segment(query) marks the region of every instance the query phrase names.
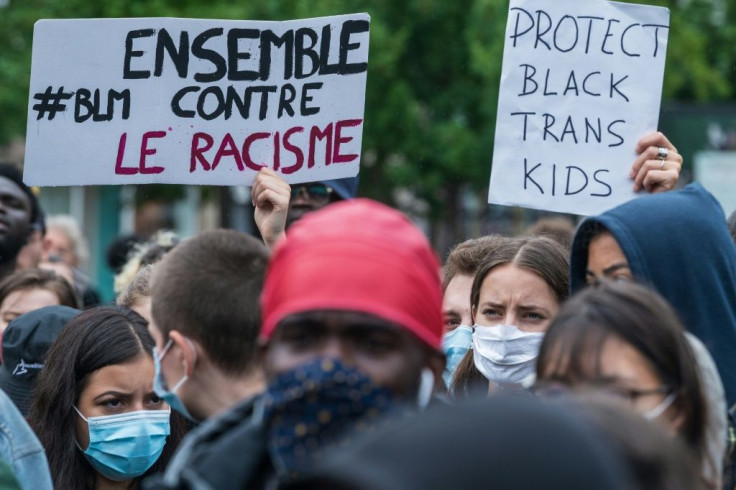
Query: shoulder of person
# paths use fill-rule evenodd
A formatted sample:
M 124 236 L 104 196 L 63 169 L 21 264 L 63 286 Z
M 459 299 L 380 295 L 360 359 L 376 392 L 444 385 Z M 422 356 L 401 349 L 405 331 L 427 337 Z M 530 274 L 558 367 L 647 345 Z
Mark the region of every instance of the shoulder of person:
M 262 474 L 270 465 L 267 458 L 265 431 L 259 418 L 254 412 L 259 398 L 255 397 L 242 402 L 223 414 L 203 423 L 186 436 L 163 475 L 156 475 L 145 480 L 143 489 L 179 489 L 202 490 L 249 487 L 249 482 L 260 479 Z

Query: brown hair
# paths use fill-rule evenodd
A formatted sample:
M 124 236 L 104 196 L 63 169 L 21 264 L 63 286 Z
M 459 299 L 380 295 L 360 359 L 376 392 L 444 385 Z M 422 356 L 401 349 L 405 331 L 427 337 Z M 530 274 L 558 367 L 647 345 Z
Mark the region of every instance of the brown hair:
M 686 443 L 700 455 L 705 454 L 705 432 L 707 412 L 696 360 L 681 323 L 672 309 L 658 294 L 642 286 L 631 283 L 604 283 L 584 289 L 565 304 L 551 324 L 541 346 L 537 364 L 538 381 L 551 381 L 571 385 L 594 381 L 600 372 L 600 355 L 607 338 L 618 337 L 642 354 L 650 363 L 665 385 L 678 395 L 673 405 L 680 411 L 685 421 L 679 432 Z
M 14 273 L 4 279 L 0 284 L 0 306 L 7 296 L 16 291 L 35 289 L 42 289 L 47 290 L 53 293 L 57 296 L 60 305 L 75 308 L 81 308 L 76 294 L 72 286 L 64 279 L 52 271 L 41 269 L 28 269 Z
M 253 368 L 256 356 L 256 341 L 260 331 L 261 313 L 259 302 L 268 260 L 268 251 L 262 243 L 254 238 L 231 230 L 214 230 L 184 241 L 171 251 L 156 266 L 152 280 L 152 315 L 164 338 L 168 338 L 169 332 L 174 329 L 199 342 L 213 362 L 224 371 L 233 374 L 241 374 Z
M 475 311 L 479 302 L 481 287 L 487 275 L 496 267 L 510 263 L 527 270 L 542 278 L 552 290 L 559 305 L 567 298 L 569 285 L 569 264 L 566 251 L 563 246 L 551 238 L 540 236 L 507 238 L 487 256 L 485 261 L 476 273 L 471 290 L 471 304 L 473 319 L 475 318 Z M 488 382 L 475 367 L 473 359 L 473 353 L 470 349 L 457 366 L 452 384 L 452 391 L 456 394 L 469 394 L 482 387 L 487 391 Z
M 574 236 L 575 226 L 570 219 L 561 217 L 555 217 L 553 218 L 542 218 L 538 220 L 530 227 L 526 230 L 526 235 L 547 236 L 561 244 L 569 252 L 571 248 L 572 241 Z
M 464 241 L 451 249 L 447 258 L 443 271 L 442 291 L 445 292 L 449 284 L 456 275 L 465 275 L 474 276 L 484 261 L 486 257 L 509 238 L 501 235 L 490 235 Z

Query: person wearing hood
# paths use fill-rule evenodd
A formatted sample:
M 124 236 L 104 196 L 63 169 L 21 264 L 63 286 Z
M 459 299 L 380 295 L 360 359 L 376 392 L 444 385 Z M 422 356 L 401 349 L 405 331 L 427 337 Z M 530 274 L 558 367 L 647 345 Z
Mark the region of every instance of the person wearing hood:
M 676 191 L 646 196 L 630 201 L 600 215 L 588 218 L 581 223 L 574 237 L 571 258 L 571 292 L 575 293 L 587 285 L 604 279 L 638 282 L 653 288 L 674 307 L 686 329 L 703 342 L 713 356 L 724 386 L 729 406 L 736 402 L 736 315 L 736 250 L 727 230 L 724 213 L 715 198 L 696 182 Z
M 252 203 L 255 209 L 254 218 L 265 244 L 271 249 L 292 225 L 308 214 L 323 208 L 333 203 L 352 199 L 356 197 L 359 178 L 355 177 L 304 183 L 291 186 L 284 181 L 275 171 L 264 167 L 258 173 L 251 188 L 251 195 Z

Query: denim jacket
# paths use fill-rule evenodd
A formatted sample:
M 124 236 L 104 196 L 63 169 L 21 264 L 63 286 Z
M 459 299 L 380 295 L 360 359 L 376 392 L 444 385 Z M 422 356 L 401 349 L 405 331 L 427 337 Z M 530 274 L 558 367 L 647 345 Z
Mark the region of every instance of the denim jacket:
M 44 490 L 53 490 L 51 477 L 45 452 L 39 441 L 15 405 L 4 392 L 0 389 L 0 459 L 4 460 L 10 464 L 14 474 L 23 489 Z

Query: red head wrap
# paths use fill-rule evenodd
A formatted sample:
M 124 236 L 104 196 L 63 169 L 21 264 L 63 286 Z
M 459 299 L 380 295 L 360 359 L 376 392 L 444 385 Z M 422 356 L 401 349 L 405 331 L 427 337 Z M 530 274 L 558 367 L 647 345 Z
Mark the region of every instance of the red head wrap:
M 262 296 L 263 336 L 269 338 L 280 321 L 290 314 L 319 310 L 355 311 L 371 314 L 404 327 L 433 348 L 439 348 L 443 329 L 439 275 L 439 264 L 425 236 L 403 214 L 382 204 L 365 199 L 355 199 L 329 205 L 324 209 L 310 214 L 290 228 L 287 239 L 277 245 L 268 270 Z

